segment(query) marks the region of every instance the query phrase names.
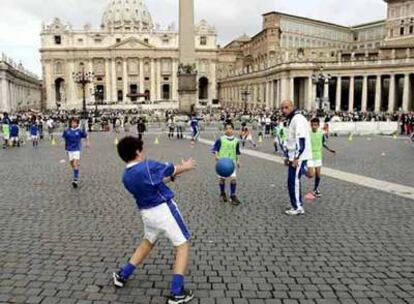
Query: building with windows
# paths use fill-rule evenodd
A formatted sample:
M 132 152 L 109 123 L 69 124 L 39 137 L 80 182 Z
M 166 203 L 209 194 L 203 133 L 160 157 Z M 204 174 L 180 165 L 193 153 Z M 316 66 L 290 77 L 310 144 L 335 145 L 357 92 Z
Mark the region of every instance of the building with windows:
M 217 72 L 220 104 L 239 108 L 277 108 L 283 100 L 292 99 L 298 107 L 309 110 L 322 107 L 334 110 L 357 111 L 379 111 L 414 110 L 414 0 L 384 0 L 387 4 L 387 17 L 382 20 L 350 27 L 278 12 L 264 13 L 262 30 L 253 37 L 241 36 L 219 50 Z M 320 78 L 324 79 L 321 84 Z
M 143 0 L 110 0 L 103 14 L 101 26 L 97 29 L 86 23 L 81 29 L 76 29 L 58 19 L 49 24 L 43 26 L 41 34 L 41 56 L 46 94 L 46 108 L 51 109 L 59 107 L 67 109 L 80 108 L 82 104 L 82 89 L 73 80 L 73 74 L 82 71 L 95 73 L 94 82 L 87 85 L 86 96 L 88 104 L 101 103 L 114 104 L 118 106 L 129 105 L 139 102 L 151 103 L 165 101 L 172 103 L 178 101 L 178 79 L 177 75 L 179 64 L 178 33 L 174 24 L 162 29 L 159 24 L 154 24 L 152 17 Z M 210 105 L 217 98 L 216 77 L 217 51 L 216 30 L 203 20 L 195 27 L 196 67 L 198 74 L 198 106 Z
M 42 85 L 38 76 L 25 69 L 22 64 L 18 64 L 4 54 L 1 54 L 0 61 L 0 112 L 12 112 L 32 109 L 37 110 L 41 110 L 42 94 Z

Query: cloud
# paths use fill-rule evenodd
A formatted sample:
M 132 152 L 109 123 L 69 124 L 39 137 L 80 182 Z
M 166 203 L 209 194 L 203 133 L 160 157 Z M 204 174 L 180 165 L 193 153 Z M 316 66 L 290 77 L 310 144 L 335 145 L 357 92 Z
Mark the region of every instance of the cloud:
M 262 14 L 269 11 L 279 11 L 345 25 L 352 25 L 386 18 L 386 6 L 384 2 L 376 0 L 295 0 L 195 0 L 195 15 L 196 21 L 203 19 L 217 28 L 219 43 L 223 45 L 235 38 L 245 33 L 253 35 L 260 30 L 262 22 Z M 38 50 L 40 46 L 40 31 L 42 21 L 51 22 L 55 16 L 69 22 L 76 28 L 80 28 L 84 23 L 89 22 L 96 27 L 100 25 L 102 14 L 108 0 L 13 0 L 2 4 L 2 17 L 0 21 L 0 50 L 17 61 L 21 61 L 25 66 L 40 75 L 41 73 L 40 56 Z M 154 22 L 164 25 L 174 22 L 178 25 L 178 0 L 146 0 L 147 5 L 153 17 Z

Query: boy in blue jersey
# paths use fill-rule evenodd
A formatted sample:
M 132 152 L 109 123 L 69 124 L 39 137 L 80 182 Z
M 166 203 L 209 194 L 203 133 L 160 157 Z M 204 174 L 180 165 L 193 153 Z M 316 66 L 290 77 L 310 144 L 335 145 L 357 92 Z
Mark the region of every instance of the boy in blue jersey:
M 197 141 L 200 135 L 199 121 L 195 114 L 193 114 L 191 118 L 190 122 L 189 122 L 192 129 L 192 138 L 191 142 L 194 143 Z
M 89 147 L 89 139 L 87 133 L 83 130 L 79 128 L 79 120 L 76 118 L 71 118 L 69 122 L 70 127 L 65 130 L 62 136 L 65 141 L 65 150 L 67 151 L 70 163 L 73 171 L 73 175 L 72 186 L 76 189 L 78 186 L 79 181 L 80 163 L 80 155 L 82 139 L 86 139 L 86 147 Z
M 141 212 L 145 235 L 143 240 L 127 264 L 122 267 L 119 272 L 113 274 L 113 282 L 116 287 L 122 288 L 134 271 L 137 265 L 141 264 L 153 248 L 160 235 L 164 234 L 172 243 L 176 250 L 176 254 L 171 287 L 171 294 L 168 300 L 167 304 L 189 303 L 194 297 L 192 291 L 184 289 L 184 277 L 187 267 L 190 246 L 189 244 L 190 234 L 177 206 L 173 200 L 174 194 L 165 183 L 169 181 L 174 181 L 175 177 L 185 172 L 193 170 L 197 164 L 191 159 L 184 161 L 179 165 L 174 165 L 170 163 L 162 163 L 146 159 L 143 150 L 143 143 L 140 139 L 133 137 L 126 137 L 119 142 L 117 147 L 120 158 L 128 164 L 122 178 L 125 188 L 134 196 L 138 208 Z
M 10 128 L 10 139 L 12 146 L 16 147 L 14 146 L 20 147 L 19 133 L 19 129 L 18 124 L 16 120 L 14 120 L 11 125 Z
M 39 127 L 37 123 L 36 119 L 37 118 L 33 116 L 29 127 L 30 137 L 32 141 L 32 146 L 34 147 L 38 147 L 39 141 L 39 134 L 40 136 Z

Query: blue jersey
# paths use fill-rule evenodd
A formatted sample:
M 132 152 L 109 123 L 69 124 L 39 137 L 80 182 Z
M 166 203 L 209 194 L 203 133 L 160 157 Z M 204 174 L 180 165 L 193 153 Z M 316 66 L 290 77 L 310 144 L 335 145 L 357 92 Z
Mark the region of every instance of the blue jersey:
M 190 124 L 193 130 L 197 130 L 199 126 L 199 122 L 197 118 L 195 117 L 193 117 L 190 122 Z
M 18 137 L 19 135 L 19 128 L 16 124 L 12 124 L 10 127 L 10 137 Z
M 82 139 L 87 138 L 87 135 L 85 131 L 79 128 L 74 129 L 70 128 L 69 128 L 64 131 L 64 132 L 62 136 L 64 138 L 65 142 L 65 147 L 66 151 L 71 152 L 76 152 L 81 150 L 81 143 Z
M 138 209 L 150 209 L 172 200 L 174 197 L 173 191 L 167 186 L 165 184 L 163 180 L 167 177 L 171 177 L 175 172 L 175 168 L 173 164 L 169 163 L 162 163 L 150 160 L 146 160 L 141 162 L 128 165 L 123 176 L 123 183 L 125 187 L 135 198 Z
M 30 126 L 30 135 L 33 136 L 38 136 L 39 134 L 39 127 L 36 123 L 32 123 Z

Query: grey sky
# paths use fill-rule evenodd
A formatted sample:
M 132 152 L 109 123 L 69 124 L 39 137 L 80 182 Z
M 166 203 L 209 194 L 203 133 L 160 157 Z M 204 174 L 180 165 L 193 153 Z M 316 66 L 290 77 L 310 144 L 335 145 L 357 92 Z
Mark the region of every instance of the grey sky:
M 251 35 L 257 33 L 261 27 L 261 14 L 266 12 L 275 10 L 347 25 L 353 25 L 385 18 L 386 10 L 385 3 L 381 0 L 244 0 L 195 0 L 196 20 L 205 19 L 218 30 L 219 42 L 222 46 L 232 39 L 246 33 Z M 40 39 L 39 35 L 42 21 L 49 22 L 55 17 L 68 21 L 75 27 L 80 27 L 87 22 L 91 22 L 94 26 L 98 26 L 105 7 L 108 0 L 15 0 L 11 1 L 1 0 L 2 16 L 0 20 L 0 52 L 4 52 L 17 61 L 21 61 L 27 68 L 40 75 L 41 73 L 40 58 L 38 50 L 40 46 Z M 178 20 L 178 0 L 145 0 L 155 22 L 165 25 Z

